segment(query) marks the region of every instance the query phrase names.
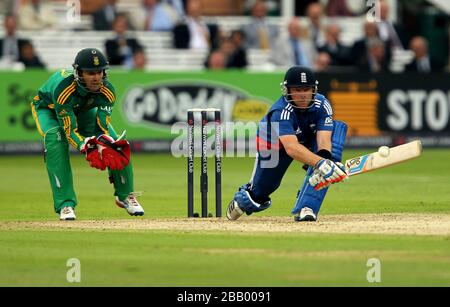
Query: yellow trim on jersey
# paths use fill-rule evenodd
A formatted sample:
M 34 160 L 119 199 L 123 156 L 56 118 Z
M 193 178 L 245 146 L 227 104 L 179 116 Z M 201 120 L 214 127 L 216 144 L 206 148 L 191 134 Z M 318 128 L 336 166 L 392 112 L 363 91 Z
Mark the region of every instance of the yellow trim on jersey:
M 71 138 L 71 121 L 69 116 L 67 116 L 62 118 L 64 125 L 64 131 L 66 135 L 66 137 L 68 141 L 73 147 L 78 148 L 78 146 L 76 142 Z
M 76 88 L 76 84 L 74 80 L 69 86 L 64 89 L 58 97 L 57 100 L 58 103 L 62 105 L 63 104 L 66 102 L 68 97 L 74 92 Z
M 73 132 L 74 132 L 74 133 L 78 138 L 80 141 L 83 141 L 83 137 L 79 134 L 78 129 L 79 128 L 75 128 Z
M 48 108 L 53 109 L 54 109 L 54 104 L 50 104 L 49 103 Z
M 115 97 L 111 90 L 104 86 L 103 85 L 100 89 L 101 93 L 103 93 L 111 103 L 114 102 L 115 98 Z
M 104 134 L 108 134 L 108 129 L 103 128 L 100 121 L 100 119 L 97 115 L 97 123 L 99 127 L 104 133 Z M 107 118 L 107 125 L 108 123 L 108 116 Z
M 45 133 L 43 132 L 39 122 L 35 107 L 33 103 L 31 103 L 32 115 L 36 123 L 37 128 L 39 133 L 40 133 L 42 137 L 45 137 Z

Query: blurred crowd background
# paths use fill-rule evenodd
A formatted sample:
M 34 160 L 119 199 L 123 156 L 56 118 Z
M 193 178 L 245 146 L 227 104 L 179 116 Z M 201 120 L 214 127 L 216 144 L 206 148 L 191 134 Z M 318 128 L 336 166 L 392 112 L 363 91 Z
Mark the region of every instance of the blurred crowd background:
M 189 71 L 239 69 L 258 71 L 270 71 L 283 70 L 292 65 L 306 65 L 319 72 L 390 72 L 394 73 L 409 72 L 429 73 L 434 72 L 447 72 L 449 68 L 449 21 L 450 1 L 434 0 L 382 0 L 378 1 L 330 0 L 269 0 L 80 0 L 2 0 L 0 4 L 0 70 L 18 70 L 38 68 L 51 70 L 69 66 L 78 50 L 85 47 L 96 47 L 105 52 L 112 67 L 134 70 L 165 71 Z

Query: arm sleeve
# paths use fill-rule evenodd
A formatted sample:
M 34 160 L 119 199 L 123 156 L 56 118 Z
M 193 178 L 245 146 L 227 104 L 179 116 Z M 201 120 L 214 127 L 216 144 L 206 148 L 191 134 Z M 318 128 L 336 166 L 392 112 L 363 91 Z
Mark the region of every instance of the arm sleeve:
M 324 131 L 322 130 L 328 131 L 332 131 L 333 129 L 333 111 L 330 103 L 326 99 L 322 102 L 322 106 L 321 106 L 317 124 L 317 130 L 320 131 Z
M 104 134 L 109 134 L 109 130 L 111 115 L 114 105 L 116 97 L 114 88 L 112 86 L 108 87 L 104 86 L 100 90 L 103 95 L 102 103 L 98 108 L 96 118 L 96 124 L 97 130 L 102 132 Z
M 113 106 L 102 106 L 104 107 L 99 107 L 97 112 L 96 119 L 96 125 L 99 131 L 101 131 L 105 134 L 109 134 L 109 127 L 111 114 Z
M 279 136 L 288 135 L 295 135 L 294 122 L 292 121 L 294 121 L 293 117 L 289 111 L 285 110 L 275 110 L 272 114 L 270 121 L 272 126 L 278 134 Z
M 69 106 L 60 105 L 55 103 L 55 109 L 59 123 L 63 128 L 67 139 L 70 145 L 79 150 L 85 138 L 78 133 L 78 127 L 76 118 L 72 108 Z

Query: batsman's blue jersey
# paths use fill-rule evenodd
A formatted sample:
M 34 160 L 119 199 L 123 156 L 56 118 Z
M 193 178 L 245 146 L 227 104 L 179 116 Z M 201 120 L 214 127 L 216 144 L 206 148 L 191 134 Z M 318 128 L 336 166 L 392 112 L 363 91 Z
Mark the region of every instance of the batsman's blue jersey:
M 313 105 L 308 109 L 304 111 L 295 108 L 281 96 L 272 106 L 260 123 L 257 134 L 257 143 L 258 153 L 253 174 L 251 181 L 251 190 L 256 199 L 265 199 L 278 188 L 286 171 L 293 159 L 287 154 L 279 140 L 279 136 L 290 135 L 295 135 L 300 143 L 315 152 L 316 148 L 316 135 L 317 131 L 333 131 L 333 113 L 331 105 L 324 95 L 316 94 Z

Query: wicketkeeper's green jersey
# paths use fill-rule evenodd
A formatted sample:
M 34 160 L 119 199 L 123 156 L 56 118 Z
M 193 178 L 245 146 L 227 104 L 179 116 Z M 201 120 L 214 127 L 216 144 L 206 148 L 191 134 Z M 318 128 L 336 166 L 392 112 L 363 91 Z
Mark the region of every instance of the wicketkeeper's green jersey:
M 76 117 L 78 113 L 95 108 L 97 108 L 96 125 L 99 131 L 103 131 L 103 133 L 108 134 L 110 118 L 116 97 L 114 88 L 111 83 L 106 80 L 98 93 L 91 93 L 76 83 L 72 70 L 68 70 L 62 69 L 53 74 L 39 90 L 32 103 L 32 110 L 35 115 L 37 108 L 46 108 L 54 110 L 60 124 L 64 129 L 68 142 L 74 147 L 79 150 L 85 138 L 78 132 L 78 125 Z M 44 134 L 38 122 L 38 131 L 44 136 Z

